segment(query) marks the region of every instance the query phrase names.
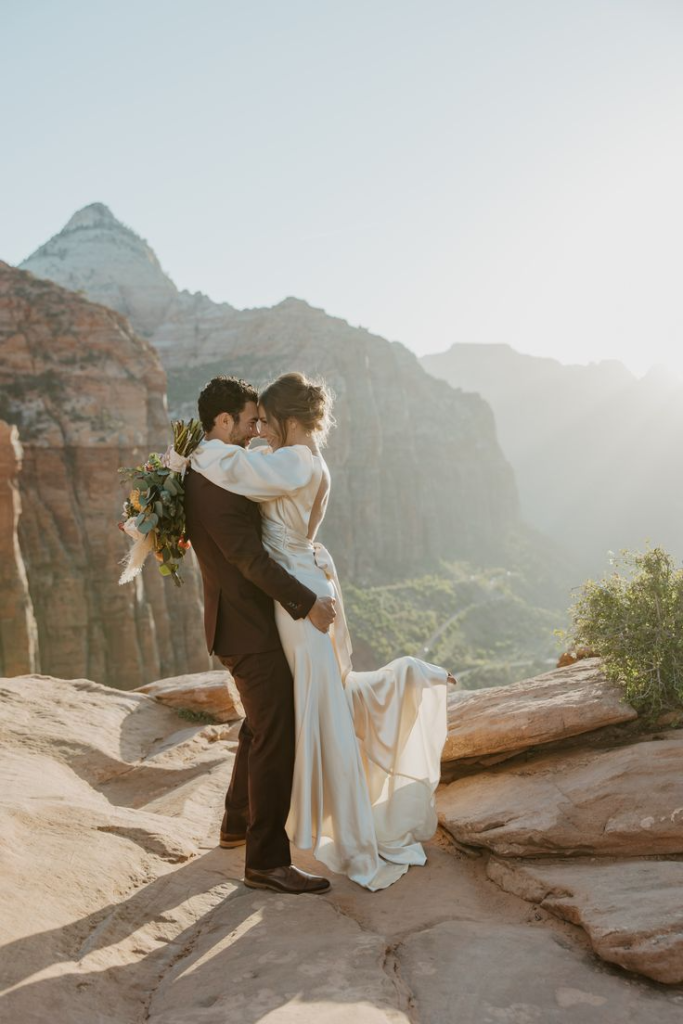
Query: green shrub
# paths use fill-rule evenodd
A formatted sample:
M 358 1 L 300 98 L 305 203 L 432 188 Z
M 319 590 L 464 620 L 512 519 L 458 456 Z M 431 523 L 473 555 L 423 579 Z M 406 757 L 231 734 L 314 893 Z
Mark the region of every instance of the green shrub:
M 606 675 L 624 686 L 626 697 L 637 709 L 653 717 L 664 710 L 683 706 L 683 570 L 675 568 L 672 558 L 660 547 L 641 553 L 622 552 L 622 557 L 614 562 L 615 571 L 600 582 L 588 581 L 571 611 L 573 622 L 570 635 L 574 645 L 587 647 L 603 658 Z

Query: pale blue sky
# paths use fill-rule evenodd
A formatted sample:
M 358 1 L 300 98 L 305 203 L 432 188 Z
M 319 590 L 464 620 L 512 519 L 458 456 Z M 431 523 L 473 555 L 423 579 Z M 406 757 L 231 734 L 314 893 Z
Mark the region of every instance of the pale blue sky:
M 99 200 L 150 242 L 176 284 L 240 306 L 271 305 L 291 294 L 424 353 L 444 349 L 454 342 L 508 342 L 522 351 L 580 362 L 615 356 L 640 371 L 658 360 L 683 368 L 682 234 L 683 229 L 683 3 L 678 0 L 343 0 L 163 1 L 159 0 L 0 0 L 3 158 L 0 162 L 0 258 L 16 264 L 61 227 L 76 209 Z

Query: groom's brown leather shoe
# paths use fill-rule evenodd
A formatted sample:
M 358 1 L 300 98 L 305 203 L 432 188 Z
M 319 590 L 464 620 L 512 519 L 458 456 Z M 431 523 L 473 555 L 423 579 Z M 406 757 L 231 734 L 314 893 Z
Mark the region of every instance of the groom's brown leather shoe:
M 245 869 L 244 884 L 248 887 L 258 889 L 267 889 L 286 894 L 316 894 L 325 892 L 330 889 L 330 882 L 326 878 L 309 874 L 291 865 L 263 870 Z

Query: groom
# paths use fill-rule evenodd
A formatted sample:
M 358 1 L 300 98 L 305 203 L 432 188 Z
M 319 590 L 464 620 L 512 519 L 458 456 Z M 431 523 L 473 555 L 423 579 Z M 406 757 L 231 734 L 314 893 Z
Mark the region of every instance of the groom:
M 295 746 L 295 730 L 292 677 L 276 629 L 273 600 L 277 600 L 294 619 L 306 617 L 324 633 L 335 619 L 334 600 L 318 597 L 269 557 L 261 542 L 261 518 L 258 504 L 217 486 L 190 468 L 185 479 L 186 531 L 197 555 L 203 579 L 205 632 L 209 652 L 217 655 L 235 679 L 246 714 L 239 736 L 238 749 L 226 798 L 219 845 L 232 848 L 246 843 L 245 886 L 287 893 L 320 893 L 330 888 L 328 879 L 311 875 L 292 866 L 285 824 L 290 806 Z M 259 430 L 257 392 L 250 384 L 236 378 L 220 376 L 211 380 L 199 394 L 198 413 L 207 438 L 246 447 Z

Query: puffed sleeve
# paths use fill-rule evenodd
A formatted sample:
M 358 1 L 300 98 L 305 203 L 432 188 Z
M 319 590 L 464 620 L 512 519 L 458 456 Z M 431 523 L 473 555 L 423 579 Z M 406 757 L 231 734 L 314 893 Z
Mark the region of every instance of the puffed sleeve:
M 211 482 L 233 493 L 242 495 L 256 502 L 269 501 L 297 491 L 309 483 L 315 470 L 313 454 L 308 447 L 301 445 L 283 447 L 275 451 L 263 448 L 245 449 L 239 446 L 226 444 L 216 438 L 201 443 L 191 456 L 192 469 L 201 474 Z

